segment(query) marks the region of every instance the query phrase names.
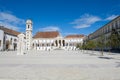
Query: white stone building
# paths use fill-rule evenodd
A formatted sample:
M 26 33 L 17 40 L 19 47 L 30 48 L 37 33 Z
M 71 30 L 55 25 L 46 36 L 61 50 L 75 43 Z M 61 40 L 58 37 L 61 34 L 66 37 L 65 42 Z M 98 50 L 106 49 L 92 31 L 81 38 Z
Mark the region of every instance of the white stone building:
M 17 48 L 17 42 L 18 38 L 17 35 L 20 34 L 20 33 L 14 30 L 6 28 L 2 26 L 0 26 L 0 50 L 16 50 Z
M 58 31 L 53 31 L 41 32 L 37 32 L 32 38 L 32 24 L 33 24 L 31 20 L 27 20 L 26 23 L 26 49 L 29 50 L 33 49 L 34 50 L 46 50 L 46 51 L 58 49 L 70 50 L 74 50 L 76 49 L 76 45 L 79 43 L 81 43 L 82 45 L 83 41 L 84 35 L 69 35 L 65 37 L 62 37 Z
M 4 32 L 3 30 L 0 30 L 0 50 L 3 50 L 3 44 Z
M 83 35 L 69 35 L 64 38 L 66 46 L 66 49 L 71 50 L 75 50 L 77 45 L 77 44 L 81 44 L 82 46 L 83 42 L 83 39 L 86 37 Z
M 76 49 L 76 45 L 79 43 L 81 43 L 82 45 L 83 41 L 84 35 L 69 35 L 65 37 L 61 36 L 59 32 L 57 31 L 53 31 L 41 32 L 37 32 L 33 37 L 32 34 L 33 28 L 33 24 L 31 20 L 27 20 L 26 23 L 26 30 L 25 34 L 22 33 L 20 34 L 25 36 L 23 42 L 24 40 L 25 47 L 24 45 L 25 50 L 46 50 L 46 51 L 58 49 L 70 50 L 74 50 Z M 16 42 L 19 42 L 18 38 L 20 33 L 16 31 L 6 28 L 2 26 L 0 28 L 0 50 L 15 50 L 22 47 L 23 46 L 19 46 L 22 45 Z
M 60 33 L 57 31 L 51 31 L 49 32 L 40 32 L 36 33 L 36 34 L 33 38 L 32 44 L 32 48 L 35 50 L 53 50 L 58 49 L 71 50 L 75 50 L 76 49 L 76 45 L 79 43 L 81 43 L 82 45 L 84 36 L 82 35 L 69 35 L 65 37 L 60 36 Z
M 96 42 L 98 42 L 101 38 L 102 35 L 104 39 L 103 43 L 104 42 L 105 45 L 109 40 L 109 38 L 113 30 L 115 30 L 120 36 L 120 16 L 119 16 L 109 22 L 98 29 L 94 32 L 90 34 L 87 36 L 85 41 L 92 40 Z M 113 48 L 109 45 L 110 46 L 106 45 L 104 46 L 104 50 L 112 49 Z M 120 49 L 120 44 L 118 47 L 119 51 Z M 100 49 L 98 48 L 100 47 L 96 48 L 96 49 Z

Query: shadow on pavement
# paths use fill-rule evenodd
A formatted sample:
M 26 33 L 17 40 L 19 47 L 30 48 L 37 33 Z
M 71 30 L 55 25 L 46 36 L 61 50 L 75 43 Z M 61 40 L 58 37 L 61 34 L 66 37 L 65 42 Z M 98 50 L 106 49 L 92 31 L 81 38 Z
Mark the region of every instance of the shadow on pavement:
M 97 58 L 106 59 L 113 59 L 115 58 L 109 57 L 99 57 Z

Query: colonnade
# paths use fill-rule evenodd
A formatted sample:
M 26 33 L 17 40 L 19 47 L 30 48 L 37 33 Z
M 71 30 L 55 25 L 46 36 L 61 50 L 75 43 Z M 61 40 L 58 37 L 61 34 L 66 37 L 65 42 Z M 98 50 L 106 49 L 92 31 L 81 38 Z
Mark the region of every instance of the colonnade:
M 48 41 L 44 42 L 46 41 L 42 42 L 37 41 L 37 43 L 35 42 L 32 44 L 32 48 L 36 50 L 50 50 L 56 48 L 65 48 L 63 49 L 71 47 L 76 46 L 77 43 L 68 42 L 63 39 L 56 39 L 54 40 L 50 42 L 51 41 L 47 42 Z

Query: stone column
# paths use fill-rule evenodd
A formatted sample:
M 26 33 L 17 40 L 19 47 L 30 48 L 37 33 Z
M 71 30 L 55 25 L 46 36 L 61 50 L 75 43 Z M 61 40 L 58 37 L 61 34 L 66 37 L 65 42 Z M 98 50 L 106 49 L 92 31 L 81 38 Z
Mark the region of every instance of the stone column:
M 45 51 L 47 48 L 47 44 L 45 42 Z
M 68 43 L 68 48 L 69 46 L 69 41 Z
M 55 41 L 53 42 L 54 46 L 56 46 Z
M 21 33 L 21 34 L 18 35 L 18 42 L 17 51 L 17 55 L 23 55 L 25 51 L 25 38 L 24 40 L 25 35 Z
M 62 41 L 63 42 L 61 39 L 61 48 L 63 45 Z
M 35 41 L 35 50 L 37 50 L 37 41 Z
M 68 48 L 69 50 L 69 45 L 70 43 L 68 41 Z
M 50 49 L 51 48 L 51 44 L 52 42 L 50 40 L 49 45 Z

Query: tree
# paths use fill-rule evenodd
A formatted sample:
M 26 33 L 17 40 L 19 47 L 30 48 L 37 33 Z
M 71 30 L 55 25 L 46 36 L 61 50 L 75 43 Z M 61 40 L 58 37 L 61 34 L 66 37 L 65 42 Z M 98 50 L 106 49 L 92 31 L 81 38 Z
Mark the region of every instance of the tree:
M 76 45 L 76 48 L 80 49 L 81 51 L 85 48 L 83 46 L 85 45 L 80 43 Z
M 110 44 L 112 49 L 115 50 L 120 48 L 120 36 L 116 29 L 112 29 L 109 39 L 110 39 Z
M 88 40 L 87 46 L 88 48 L 94 50 L 96 47 L 95 41 L 91 40 L 89 42 Z
M 85 43 L 83 43 L 82 48 L 84 50 L 88 49 L 87 48 L 87 44 Z
M 101 54 L 103 57 L 103 51 L 105 44 L 104 40 L 104 36 L 102 34 L 98 40 L 97 45 L 97 47 L 101 50 Z
M 76 48 L 81 49 L 81 47 L 80 43 L 76 45 Z

